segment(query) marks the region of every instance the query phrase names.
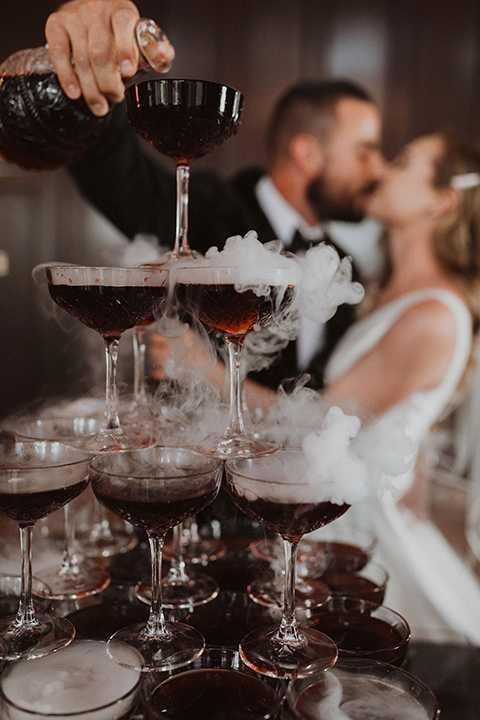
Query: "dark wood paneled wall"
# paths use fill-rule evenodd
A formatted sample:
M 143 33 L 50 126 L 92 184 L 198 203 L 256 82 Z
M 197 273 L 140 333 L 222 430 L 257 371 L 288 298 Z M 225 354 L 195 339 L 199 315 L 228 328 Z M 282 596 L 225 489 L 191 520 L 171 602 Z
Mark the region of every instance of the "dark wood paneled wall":
M 456 4 L 443 0 L 343 0 L 327 3 L 316 0 L 178 0 L 160 10 L 158 0 L 141 0 L 141 11 L 156 17 L 165 27 L 177 49 L 177 57 L 172 73 L 184 76 L 199 75 L 234 85 L 244 92 L 246 99 L 244 122 L 236 140 L 226 145 L 207 161 L 226 170 L 262 158 L 265 125 L 273 103 L 287 85 L 303 77 L 348 76 L 363 83 L 378 100 L 383 110 L 385 125 L 385 151 L 389 156 L 411 137 L 450 125 L 471 138 L 480 141 L 480 3 L 476 0 L 460 0 Z
M 301 77 L 345 76 L 363 83 L 379 101 L 385 117 L 385 151 L 389 156 L 411 137 L 446 125 L 455 127 L 473 139 L 480 139 L 480 3 L 476 0 L 372 0 L 338 0 L 328 3 L 317 0 L 175 0 L 171 2 L 156 0 L 139 0 L 138 5 L 142 14 L 155 18 L 165 28 L 176 48 L 177 56 L 171 75 L 192 76 L 228 83 L 243 91 L 247 99 L 244 120 L 238 136 L 203 162 L 226 172 L 262 158 L 265 126 L 272 104 L 286 86 Z M 0 21 L 0 57 L 6 57 L 14 50 L 42 43 L 45 18 L 57 4 L 51 0 L 24 0 L 20 8 L 16 0 L 3 0 Z

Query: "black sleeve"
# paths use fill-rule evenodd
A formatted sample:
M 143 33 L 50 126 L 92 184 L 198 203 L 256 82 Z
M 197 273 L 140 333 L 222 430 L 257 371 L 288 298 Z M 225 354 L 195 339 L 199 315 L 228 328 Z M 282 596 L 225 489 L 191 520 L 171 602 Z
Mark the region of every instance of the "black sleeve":
M 111 120 L 97 144 L 81 159 L 70 166 L 69 170 L 82 194 L 126 236 L 132 238 L 138 233 L 156 235 L 163 246 L 173 247 L 175 236 L 175 218 L 176 186 L 173 162 L 171 172 L 155 159 L 128 123 L 124 103 L 120 103 L 113 110 Z M 203 252 L 213 245 L 222 246 L 226 238 L 234 234 L 244 234 L 250 228 L 246 226 L 240 199 L 231 184 L 213 173 L 197 172 L 193 168 L 191 173 L 189 213 L 189 239 L 191 247 Z

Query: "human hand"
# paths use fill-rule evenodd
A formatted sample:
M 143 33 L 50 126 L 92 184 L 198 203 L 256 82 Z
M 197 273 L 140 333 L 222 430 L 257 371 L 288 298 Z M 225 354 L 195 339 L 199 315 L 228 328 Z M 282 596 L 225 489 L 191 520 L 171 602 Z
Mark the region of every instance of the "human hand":
M 168 378 L 179 378 L 182 374 L 195 372 L 201 374 L 212 383 L 221 388 L 225 386 L 225 366 L 218 358 L 215 350 L 205 333 L 200 333 L 191 328 L 184 334 L 177 337 L 167 338 L 155 331 L 150 334 L 149 351 L 149 359 L 151 367 L 151 375 L 156 381 Z
M 151 377 L 156 380 L 168 379 L 167 373 L 165 371 L 165 359 L 170 352 L 169 344 L 166 337 L 155 331 L 150 333 L 149 340 L 149 360 Z
M 139 54 L 134 37 L 134 29 L 140 13 L 134 3 L 129 0 L 70 0 L 49 16 L 46 23 L 45 32 L 51 58 L 56 70 L 61 86 L 70 99 L 77 99 L 83 94 L 84 98 L 94 115 L 102 116 L 108 112 L 109 106 L 108 102 L 120 102 L 124 96 L 123 78 L 132 77 L 137 70 Z

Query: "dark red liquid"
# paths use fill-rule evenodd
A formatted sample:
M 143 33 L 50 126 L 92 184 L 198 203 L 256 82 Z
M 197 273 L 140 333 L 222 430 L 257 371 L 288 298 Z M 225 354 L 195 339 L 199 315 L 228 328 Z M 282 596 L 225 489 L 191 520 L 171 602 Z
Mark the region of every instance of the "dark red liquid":
M 91 477 L 93 488 L 96 496 L 101 503 L 119 517 L 154 534 L 160 534 L 195 514 L 211 503 L 216 497 L 218 489 L 214 479 L 200 487 L 196 484 L 190 487 L 185 482 L 181 494 L 179 491 L 159 493 L 154 480 L 149 488 L 145 487 L 140 494 L 138 487 L 132 488 L 130 492 L 124 487 L 116 493 L 114 486 L 108 478 L 104 478 L 99 474 L 92 472 Z M 184 483 L 180 477 L 178 483 Z
M 237 507 L 250 517 L 268 528 L 277 532 L 285 539 L 294 540 L 298 539 L 306 533 L 310 532 L 334 520 L 344 514 L 350 506 L 346 504 L 338 505 L 327 501 L 318 503 L 294 503 L 290 502 L 280 503 L 260 498 L 253 500 L 247 500 L 244 495 L 238 495 L 233 484 L 230 480 L 229 485 L 233 501 Z
M 201 669 L 182 673 L 172 677 L 160 684 L 152 693 L 145 708 L 147 720 L 155 720 L 162 718 L 170 720 L 259 720 L 276 717 L 275 711 L 279 703 L 274 690 L 264 681 L 236 670 L 224 669 Z
M 120 286 L 82 285 L 52 284 L 49 277 L 48 284 L 50 294 L 55 302 L 63 309 L 87 326 L 97 331 L 104 337 L 119 337 L 126 330 L 138 324 L 145 318 L 151 318 L 152 308 L 158 305 L 166 293 L 166 288 L 161 286 Z
M 0 154 L 7 162 L 25 169 L 48 170 L 67 164 L 82 156 L 90 146 L 97 141 L 103 128 L 108 120 L 108 116 L 100 118 L 91 114 L 83 99 L 72 101 L 64 93 L 54 72 L 53 73 L 6 76 L 0 77 Z
M 289 304 L 293 296 L 293 287 L 287 287 L 279 308 L 275 306 L 276 287 L 271 287 L 271 294 L 267 296 L 260 296 L 249 290 L 238 292 L 233 284 L 217 284 L 177 283 L 175 289 L 177 300 L 191 314 L 207 325 L 230 335 L 244 335 L 250 331 L 257 325 L 261 325 L 269 321 L 275 310 L 281 310 Z
M 351 613 L 319 611 L 311 624 L 318 630 L 328 635 L 335 643 L 339 649 L 339 656 L 351 656 L 371 658 L 396 665 L 401 665 L 405 657 L 408 644 L 398 629 L 385 621 L 364 613 Z
M 355 572 L 363 568 L 369 560 L 369 553 L 357 546 L 346 543 L 334 541 L 322 541 L 314 543 L 319 552 L 325 550 L 328 554 L 328 568 L 334 570 L 341 572 Z
M 356 574 L 331 571 L 328 571 L 322 575 L 322 581 L 328 585 L 333 594 L 343 596 L 353 597 L 370 602 L 378 606 L 382 604 L 385 593 L 385 588 L 382 588 L 372 581 L 366 578 Z
M 21 524 L 29 524 L 47 516 L 78 496 L 88 486 L 88 479 L 85 478 L 78 482 L 63 488 L 37 490 L 33 489 L 29 492 L 22 492 L 0 493 L 0 511 L 8 517 Z M 43 483 L 36 481 L 35 486 L 39 489 Z
M 138 133 L 160 152 L 178 162 L 185 164 L 208 153 L 236 132 L 243 105 L 242 95 L 233 89 L 216 83 L 191 80 L 169 80 L 143 81 L 126 89 L 126 104 L 130 123 Z

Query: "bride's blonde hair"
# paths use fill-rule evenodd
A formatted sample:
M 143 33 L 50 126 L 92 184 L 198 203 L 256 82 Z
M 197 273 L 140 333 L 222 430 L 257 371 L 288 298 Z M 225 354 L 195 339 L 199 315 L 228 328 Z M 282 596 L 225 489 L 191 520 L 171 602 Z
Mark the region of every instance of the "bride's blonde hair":
M 437 133 L 443 145 L 443 151 L 435 164 L 434 186 L 440 188 L 449 186 L 456 188 L 459 195 L 459 202 L 454 209 L 441 218 L 435 230 L 433 239 L 435 252 L 445 272 L 452 278 L 470 306 L 477 331 L 480 315 L 480 151 L 464 143 L 449 133 Z

